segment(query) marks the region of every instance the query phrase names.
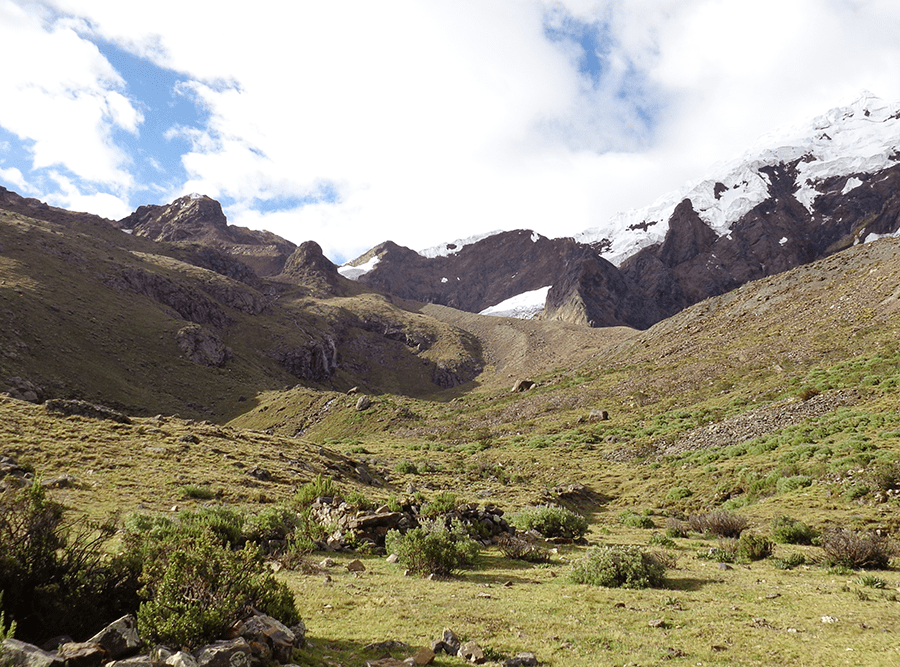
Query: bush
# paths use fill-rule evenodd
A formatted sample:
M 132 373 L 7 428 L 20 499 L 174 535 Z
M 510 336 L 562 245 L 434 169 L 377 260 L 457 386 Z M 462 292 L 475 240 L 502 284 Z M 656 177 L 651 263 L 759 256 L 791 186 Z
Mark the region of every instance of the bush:
M 652 519 L 648 516 L 641 515 L 631 511 L 626 511 L 621 515 L 620 520 L 624 525 L 637 528 L 648 529 L 653 529 L 656 527 Z
M 648 542 L 650 545 L 657 546 L 661 546 L 667 548 L 675 548 L 676 544 L 671 538 L 664 534 L 660 533 L 654 533 L 650 538 Z
M 584 536 L 588 529 L 587 519 L 581 515 L 561 507 L 551 506 L 539 506 L 514 514 L 511 518 L 511 522 L 515 527 L 525 531 L 534 530 L 546 537 L 558 537 L 570 539 L 578 539 Z
M 805 488 L 812 485 L 812 478 L 806 475 L 794 475 L 792 476 L 779 478 L 776 483 L 776 488 L 779 493 L 786 493 L 801 488 Z
M 709 548 L 698 552 L 697 557 L 704 560 L 709 560 L 722 563 L 732 563 L 736 561 L 737 540 L 733 539 L 724 539 L 719 541 L 718 546 Z
M 773 520 L 772 534 L 772 538 L 775 542 L 785 544 L 800 544 L 807 545 L 812 544 L 818 539 L 818 532 L 814 529 L 800 521 L 785 516 L 781 516 Z
M 208 487 L 190 484 L 182 487 L 182 494 L 187 498 L 204 500 L 208 500 L 215 497 L 215 491 Z
M 769 557 L 772 553 L 773 543 L 767 538 L 763 536 L 745 532 L 741 534 L 736 546 L 736 558 L 741 561 L 747 562 L 761 560 Z
M 606 587 L 641 588 L 658 587 L 663 586 L 666 567 L 654 556 L 635 546 L 607 546 L 593 549 L 575 563 L 570 574 L 571 582 Z
M 844 489 L 844 495 L 850 500 L 856 500 L 869 494 L 871 490 L 864 482 L 856 482 L 849 485 Z
M 545 563 L 550 561 L 550 554 L 548 550 L 540 547 L 520 538 L 509 536 L 499 536 L 498 541 L 499 547 L 504 556 L 513 560 L 519 560 L 532 563 Z
M 247 516 L 243 523 L 243 532 L 247 539 L 263 543 L 273 540 L 287 540 L 297 529 L 301 522 L 300 516 L 293 510 L 284 506 L 273 506 L 264 509 L 255 515 Z
M 4 593 L 0 610 L 10 622 L 15 621 L 19 638 L 31 642 L 62 634 L 78 636 L 93 632 L 97 625 L 112 621 L 137 606 L 137 571 L 123 558 L 110 556 L 104 546 L 116 531 L 115 523 L 95 524 L 81 518 L 72 520 L 67 517 L 62 505 L 47 498 L 37 477 L 30 487 L 0 493 L 0 592 Z
M 146 640 L 177 646 L 193 647 L 218 639 L 224 631 L 253 607 L 290 625 L 299 621 L 292 594 L 285 584 L 276 581 L 264 564 L 257 548 L 249 544 L 237 551 L 225 547 L 208 529 L 199 535 L 175 534 L 161 540 L 148 539 L 131 544 L 132 553 L 142 564 L 140 595 L 144 598 L 138 612 L 138 625 L 141 636 Z
M 804 555 L 799 553 L 794 553 L 780 559 L 774 559 L 773 564 L 776 569 L 789 570 L 804 564 L 806 563 L 806 559 Z
M 303 508 L 310 506 L 318 497 L 334 497 L 338 490 L 331 477 L 325 476 L 320 473 L 311 481 L 298 488 L 295 494 L 294 502 L 298 507 Z
M 418 471 L 417 466 L 413 463 L 409 461 L 402 461 L 395 465 L 395 471 L 399 474 L 406 474 L 417 475 Z
M 670 538 L 683 538 L 687 537 L 687 528 L 684 522 L 674 517 L 670 517 L 667 522 L 665 535 Z
M 729 538 L 738 538 L 749 523 L 745 518 L 727 511 L 716 511 L 700 515 L 690 515 L 689 520 L 689 527 L 695 532 Z
M 836 529 L 825 534 L 822 539 L 822 547 L 826 554 L 826 562 L 833 567 L 844 567 L 852 569 L 887 569 L 894 552 L 893 545 L 885 538 L 869 532 L 859 532 L 846 529 Z
M 428 518 L 434 518 L 448 513 L 456 509 L 458 505 L 458 501 L 456 495 L 450 492 L 443 492 L 436 495 L 434 499 L 428 502 L 423 504 L 421 511 L 422 515 Z
M 671 489 L 666 496 L 666 500 L 670 502 L 675 502 L 692 496 L 693 492 L 687 487 L 682 486 Z
M 449 575 L 458 570 L 472 568 L 481 546 L 468 536 L 462 526 L 456 523 L 450 528 L 440 521 L 426 522 L 402 535 L 396 530 L 388 531 L 385 544 L 387 552 L 397 554 L 400 562 L 417 574 Z

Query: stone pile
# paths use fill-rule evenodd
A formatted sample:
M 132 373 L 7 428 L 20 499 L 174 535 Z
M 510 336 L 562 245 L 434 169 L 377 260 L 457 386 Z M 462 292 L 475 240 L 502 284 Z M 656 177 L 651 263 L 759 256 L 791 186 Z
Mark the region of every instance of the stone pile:
M 402 659 L 393 657 L 390 652 L 412 653 L 412 649 L 404 642 L 388 641 L 366 645 L 363 650 L 386 653 L 383 657 L 365 662 L 365 667 L 423 667 L 432 663 L 439 654 L 443 653 L 460 658 L 470 664 L 483 664 L 488 661 L 484 651 L 476 641 L 462 642 L 452 630 L 445 628 L 440 639 L 433 641 L 430 648 L 421 648 L 412 655 Z M 503 667 L 537 667 L 539 663 L 535 655 L 529 652 L 520 652 L 514 657 L 507 658 L 501 663 Z
M 137 655 L 144 645 L 138 633 L 136 618 L 132 615 L 124 616 L 84 642 L 74 642 L 68 637 L 51 640 L 42 648 L 14 639 L 5 639 L 0 647 L 0 652 L 10 667 L 265 667 L 274 663 L 291 664 L 294 649 L 305 645 L 306 628 L 302 623 L 289 628 L 272 617 L 255 612 L 232 627 L 227 637 L 191 652 L 160 646 L 153 647 L 149 652 Z
M 385 505 L 373 510 L 359 510 L 339 497 L 318 497 L 311 506 L 311 517 L 321 525 L 331 528 L 330 534 L 320 546 L 330 551 L 352 551 L 361 545 L 368 544 L 376 548 L 384 548 L 386 534 L 392 529 L 403 533 L 418 526 L 423 519 L 420 505 L 413 503 L 404 504 L 399 511 L 394 511 Z M 504 511 L 490 504 L 482 508 L 473 503 L 461 505 L 432 519 L 445 522 L 449 526 L 454 522 L 460 522 L 472 536 L 486 544 L 494 543 L 499 537 L 515 534 L 515 529 L 503 517 Z

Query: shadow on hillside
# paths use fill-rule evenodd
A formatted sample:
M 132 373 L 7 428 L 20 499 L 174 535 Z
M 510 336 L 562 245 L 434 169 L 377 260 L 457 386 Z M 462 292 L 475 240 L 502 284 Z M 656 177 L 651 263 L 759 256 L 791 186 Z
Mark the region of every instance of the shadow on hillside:
M 692 578 L 683 578 L 673 579 L 667 578 L 665 588 L 669 590 L 692 591 L 697 591 L 701 589 L 706 585 L 717 583 L 715 580 L 708 580 Z

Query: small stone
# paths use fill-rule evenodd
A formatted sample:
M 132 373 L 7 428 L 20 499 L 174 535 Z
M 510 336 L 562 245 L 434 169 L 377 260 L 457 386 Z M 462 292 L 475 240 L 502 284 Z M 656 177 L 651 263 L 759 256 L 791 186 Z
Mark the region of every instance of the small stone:
M 346 565 L 346 569 L 351 572 L 365 572 L 366 568 L 360 560 L 357 559 L 352 561 Z
M 425 647 L 418 650 L 412 657 L 414 664 L 423 667 L 432 663 L 436 656 L 435 651 Z
M 648 626 L 652 628 L 666 628 L 666 623 L 664 619 L 653 619 L 648 622 Z
M 733 570 L 733 567 L 725 563 L 719 563 L 717 567 L 718 569 L 722 571 L 726 571 Z
M 58 648 L 57 653 L 60 658 L 65 661 L 67 667 L 98 667 L 100 664 L 108 659 L 109 655 L 106 649 L 98 643 L 94 642 L 73 642 L 64 644 Z
M 461 643 L 453 631 L 449 629 L 444 629 L 443 631 L 441 640 L 445 647 L 446 652 L 452 655 L 456 655 L 460 648 Z
M 821 616 L 821 622 L 824 623 L 836 623 L 840 620 L 836 617 L 830 616 Z
M 503 667 L 537 667 L 538 663 L 537 659 L 534 653 L 528 652 L 520 652 L 515 656 L 504 661 Z
M 391 564 L 396 563 L 400 560 L 398 554 L 392 553 L 386 558 L 386 562 Z
M 320 566 L 324 568 L 330 568 L 334 567 L 336 563 L 331 557 L 323 559 L 320 563 Z

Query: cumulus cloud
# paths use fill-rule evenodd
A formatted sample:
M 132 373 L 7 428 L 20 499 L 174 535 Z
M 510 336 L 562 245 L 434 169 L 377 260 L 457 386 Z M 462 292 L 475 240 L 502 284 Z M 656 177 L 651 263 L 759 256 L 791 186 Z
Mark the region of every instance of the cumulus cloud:
M 386 239 L 419 248 L 497 228 L 533 228 L 548 236 L 572 234 L 602 222 L 618 210 L 644 205 L 688 179 L 700 177 L 716 160 L 732 158 L 772 126 L 820 114 L 865 87 L 888 99 L 900 99 L 898 34 L 900 10 L 886 0 L 759 0 L 751 4 L 723 0 L 452 0 L 428 2 L 254 3 L 253 12 L 209 11 L 200 3 L 160 0 L 150 5 L 107 0 L 53 0 L 51 7 L 0 0 L 0 37 L 17 40 L 9 49 L 40 46 L 49 55 L 14 72 L 15 84 L 0 83 L 18 95 L 18 110 L 0 109 L 0 125 L 30 140 L 36 166 L 61 165 L 81 178 L 110 184 L 105 192 L 123 202 L 131 185 L 126 151 L 114 132 L 141 133 L 142 116 L 125 83 L 90 41 L 105 40 L 184 76 L 178 89 L 206 113 L 196 127 L 170 126 L 168 140 L 185 142 L 185 181 L 159 195 L 166 200 L 194 190 L 222 199 L 232 223 L 270 229 L 296 242 L 315 238 L 332 258 L 349 258 Z M 75 138 L 59 126 L 65 116 L 81 130 Z

